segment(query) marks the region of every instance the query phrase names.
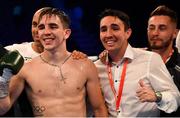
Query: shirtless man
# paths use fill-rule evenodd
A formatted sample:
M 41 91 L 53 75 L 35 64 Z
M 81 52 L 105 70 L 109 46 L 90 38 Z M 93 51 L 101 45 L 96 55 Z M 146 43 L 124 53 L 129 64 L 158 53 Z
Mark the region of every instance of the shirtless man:
M 96 68 L 94 64 L 89 60 L 87 58 L 82 60 L 75 60 L 71 57 L 71 53 L 67 51 L 66 46 L 66 39 L 68 39 L 72 31 L 69 28 L 69 19 L 67 15 L 63 12 L 55 8 L 50 8 L 40 13 L 39 23 L 38 27 L 40 40 L 44 48 L 44 52 L 39 56 L 33 59 L 29 62 L 25 64 L 19 73 L 11 79 L 9 89 L 9 94 L 5 97 L 0 99 L 0 114 L 4 113 L 9 109 L 25 87 L 29 99 L 31 103 L 32 107 L 34 107 L 33 112 L 35 116 L 71 116 L 82 117 L 86 116 L 86 111 L 85 96 L 87 91 L 89 98 L 94 110 L 95 116 L 107 116 L 107 112 L 101 92 L 99 84 L 98 76 Z M 26 81 L 27 85 L 24 85 Z

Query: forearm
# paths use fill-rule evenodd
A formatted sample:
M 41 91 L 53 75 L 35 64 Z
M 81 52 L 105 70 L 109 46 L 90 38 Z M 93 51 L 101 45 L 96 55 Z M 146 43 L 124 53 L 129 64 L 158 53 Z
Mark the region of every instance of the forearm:
M 99 107 L 99 108 L 94 110 L 95 116 L 96 117 L 108 117 L 108 113 L 107 109 L 105 105 L 101 105 L 101 107 Z
M 166 113 L 170 113 L 176 111 L 178 107 L 179 103 L 178 103 L 180 99 L 180 98 L 179 94 L 172 94 L 172 91 L 171 93 L 167 92 L 162 92 L 162 100 L 158 103 L 157 104 L 159 109 L 165 111 Z
M 8 51 L 2 47 L 0 47 L 0 55 L 1 53 L 0 60 L 0 71 L 2 71 L 1 75 L 0 76 L 0 114 L 3 114 L 7 112 L 14 102 L 16 100 L 12 99 L 12 95 L 9 94 L 9 84 L 11 77 L 19 72 L 22 67 L 24 63 L 24 59 L 23 58 L 19 53 L 19 52 L 15 50 L 13 51 Z M 12 91 L 11 93 L 13 93 Z
M 0 115 L 3 115 L 9 110 L 12 105 L 10 104 L 10 100 L 8 95 L 7 97 L 6 97 L 2 99 L 0 99 Z

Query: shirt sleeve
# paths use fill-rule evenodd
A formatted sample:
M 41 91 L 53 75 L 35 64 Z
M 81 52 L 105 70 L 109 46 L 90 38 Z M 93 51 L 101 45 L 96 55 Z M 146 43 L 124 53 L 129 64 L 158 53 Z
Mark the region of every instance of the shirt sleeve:
M 159 54 L 153 53 L 152 54 L 149 65 L 149 80 L 154 91 L 158 91 L 161 92 L 162 96 L 162 98 L 161 102 L 157 103 L 159 109 L 164 111 L 168 113 L 170 113 L 176 111 L 180 103 L 180 94 L 176 86 L 173 81 L 173 79 L 167 69 L 164 63 Z
M 12 45 L 8 45 L 10 46 L 7 46 L 4 48 L 10 51 L 14 50 L 14 46 Z

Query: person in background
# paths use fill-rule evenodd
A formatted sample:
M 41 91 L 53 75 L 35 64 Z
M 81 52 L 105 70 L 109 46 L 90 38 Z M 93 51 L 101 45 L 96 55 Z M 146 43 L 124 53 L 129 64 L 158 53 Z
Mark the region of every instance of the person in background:
M 174 112 L 178 107 L 180 103 L 180 94 L 171 77 L 167 69 L 159 54 L 153 52 L 147 51 L 137 48 L 132 48 L 128 42 L 128 40 L 131 35 L 132 31 L 130 27 L 130 23 L 128 15 L 121 11 L 111 9 L 107 9 L 100 14 L 100 38 L 103 45 L 107 52 L 102 58 L 95 62 L 96 68 L 97 66 L 101 86 L 105 101 L 108 108 L 109 116 L 118 117 L 156 117 L 160 116 L 160 110 L 170 113 Z
M 178 52 L 178 50 L 174 43 L 177 35 L 178 30 L 177 29 L 177 17 L 176 12 L 164 5 L 160 5 L 154 10 L 150 13 L 150 16 L 148 22 L 147 33 L 149 45 L 149 49 L 148 50 L 155 52 L 159 54 L 163 60 L 168 70 L 171 75 L 174 82 L 179 90 L 180 90 L 180 55 Z M 177 111 L 170 114 L 166 113 L 162 111 L 161 114 L 162 117 L 166 116 L 173 117 L 178 117 L 180 112 L 180 108 L 179 107 Z M 177 39 L 178 41 L 178 36 Z
M 26 91 L 32 107 L 35 108 L 33 111 L 34 116 L 62 116 L 66 117 L 79 116 L 83 117 L 86 116 L 86 110 L 85 97 L 86 93 L 87 93 L 94 110 L 95 116 L 107 117 L 107 112 L 101 92 L 99 82 L 97 71 L 95 66 L 92 61 L 88 59 L 78 60 L 73 60 L 71 53 L 67 51 L 66 46 L 66 41 L 69 37 L 71 33 L 71 29 L 69 29 L 70 21 L 69 17 L 62 11 L 55 8 L 50 7 L 40 13 L 38 23 L 38 31 L 39 39 L 45 50 L 38 56 L 33 59 L 27 63 L 25 63 L 23 67 L 19 73 L 11 78 L 9 85 L 9 93 L 5 94 L 2 92 L 0 101 L 0 114 L 4 113 L 9 109 L 25 87 Z M 6 73 L 7 76 L 10 73 Z
M 42 8 L 36 11 L 34 15 L 32 20 L 32 24 L 31 28 L 32 36 L 33 41 L 31 42 L 24 42 L 20 44 L 15 44 L 4 47 L 9 50 L 13 50 L 15 49 L 20 51 L 20 52 L 23 56 L 26 62 L 31 60 L 33 58 L 39 56 L 40 53 L 42 53 L 44 48 L 43 47 L 39 40 L 37 25 L 38 25 L 38 20 L 40 12 L 48 8 L 49 7 L 46 7 Z

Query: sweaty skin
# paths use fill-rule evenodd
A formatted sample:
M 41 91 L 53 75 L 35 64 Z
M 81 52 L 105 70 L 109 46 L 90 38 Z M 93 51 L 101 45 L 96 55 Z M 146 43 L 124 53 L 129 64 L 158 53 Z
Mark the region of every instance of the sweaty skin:
M 89 81 L 87 85 L 86 84 L 87 89 L 91 88 L 92 93 L 90 93 L 94 100 L 97 96 L 102 97 L 95 92 L 95 91 L 100 90 L 97 84 L 99 80 L 95 79 L 87 79 L 89 78 L 97 78 L 96 74 L 93 74 L 97 72 L 96 71 L 94 65 L 90 61 L 86 59 L 82 61 L 83 60 L 73 60 L 70 56 L 70 58 L 62 67 L 63 72 L 62 73 L 65 78 L 63 81 L 62 78 L 59 72 L 59 68 L 55 67 L 43 62 L 40 58 L 41 57 L 36 57 L 38 58 L 33 59 L 34 61 L 28 63 L 24 66 L 22 70 L 18 75 L 19 79 L 16 79 L 16 82 L 22 83 L 22 81 L 26 81 L 29 86 L 27 87 L 26 88 L 30 101 L 32 105 L 35 116 L 86 116 L 85 96 L 86 92 L 85 84 Z M 13 84 L 12 86 L 13 89 L 17 89 L 17 86 L 13 87 Z M 22 85 L 18 87 L 18 89 L 22 89 Z M 98 99 L 96 104 L 99 104 L 103 101 L 101 101 L 98 103 Z M 51 75 L 48 73 L 52 73 Z M 90 77 L 86 78 L 86 76 Z M 30 72 L 28 71 L 31 70 Z
M 94 111 L 95 116 L 100 117 L 104 116 L 108 116 L 107 112 L 101 92 L 100 88 L 98 75 L 97 70 L 93 62 L 86 58 L 84 59 L 76 60 L 71 56 L 71 53 L 66 50 L 66 40 L 69 36 L 71 32 L 69 28 L 64 27 L 62 22 L 60 18 L 56 15 L 44 15 L 40 21 L 38 27 L 38 31 L 41 43 L 44 47 L 44 51 L 39 56 L 34 58 L 30 61 L 24 64 L 24 65 L 20 72 L 15 76 L 11 78 L 9 90 L 9 95 L 5 98 L 0 100 L 0 114 L 4 113 L 10 108 L 21 93 L 24 87 L 25 87 L 29 99 L 33 108 L 33 112 L 35 116 L 54 117 L 56 116 L 61 117 L 86 117 L 86 103 L 85 105 L 86 94 L 87 94 Z M 53 8 L 49 10 L 54 10 Z M 61 13 L 58 15 L 62 15 Z

